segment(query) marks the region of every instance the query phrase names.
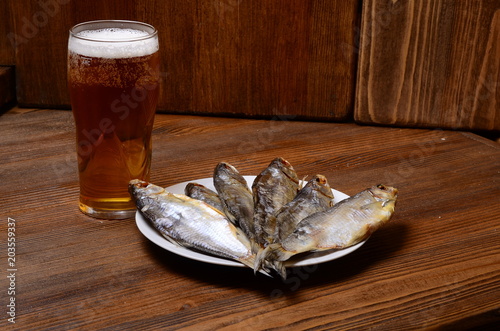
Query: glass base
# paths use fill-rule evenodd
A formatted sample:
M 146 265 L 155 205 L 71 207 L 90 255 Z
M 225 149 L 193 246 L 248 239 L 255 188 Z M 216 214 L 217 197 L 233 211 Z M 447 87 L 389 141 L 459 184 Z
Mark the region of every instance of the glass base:
M 79 205 L 79 209 L 85 214 L 94 218 L 103 219 L 134 219 L 136 212 L 136 208 L 130 209 L 119 210 L 113 209 L 97 208 L 88 206 L 80 202 Z

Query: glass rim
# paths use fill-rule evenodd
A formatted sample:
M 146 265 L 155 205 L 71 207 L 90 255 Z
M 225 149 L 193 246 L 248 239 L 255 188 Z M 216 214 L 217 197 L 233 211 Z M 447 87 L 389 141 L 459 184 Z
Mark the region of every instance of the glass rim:
M 157 36 L 158 32 L 151 24 L 146 23 L 138 21 L 126 20 L 93 20 L 79 23 L 70 28 L 69 32 L 71 37 L 76 38 L 82 40 L 94 42 L 117 43 L 140 41 L 152 38 Z M 141 30 L 147 32 L 148 34 L 144 36 L 134 37 L 121 40 L 117 40 L 97 39 L 89 37 L 79 36 L 76 34 L 85 30 L 95 30 L 105 28 L 137 28 L 139 27 L 147 28 L 152 31 L 140 29 Z M 88 28 L 82 28 L 88 25 Z M 100 27 L 95 25 L 102 25 Z M 122 26 L 118 26 L 121 24 Z M 124 26 L 129 25 L 131 26 Z

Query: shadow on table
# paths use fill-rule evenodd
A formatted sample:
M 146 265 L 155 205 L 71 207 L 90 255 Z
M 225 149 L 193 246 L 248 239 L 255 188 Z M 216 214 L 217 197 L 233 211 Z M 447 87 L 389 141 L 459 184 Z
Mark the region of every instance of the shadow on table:
M 251 269 L 244 267 L 232 267 L 216 265 L 192 260 L 179 256 L 163 249 L 148 241 L 144 242 L 152 257 L 158 261 L 165 268 L 167 272 L 209 284 L 232 288 L 244 288 L 254 291 L 258 291 L 268 295 L 272 299 L 299 300 L 301 291 L 313 287 L 329 284 L 335 286 L 361 275 L 363 271 L 374 266 L 395 254 L 403 247 L 407 236 L 407 225 L 400 223 L 392 223 L 379 230 L 368 239 L 365 244 L 355 251 L 338 259 L 317 265 L 289 268 L 287 272 L 287 279 L 282 281 L 278 275 L 273 278 L 259 273 L 255 275 Z

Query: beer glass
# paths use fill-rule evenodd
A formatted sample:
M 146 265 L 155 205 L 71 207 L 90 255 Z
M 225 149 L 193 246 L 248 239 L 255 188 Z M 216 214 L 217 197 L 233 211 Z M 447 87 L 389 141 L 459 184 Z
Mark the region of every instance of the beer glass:
M 131 179 L 149 180 L 152 147 L 151 138 L 152 129 L 159 91 L 159 49 L 157 32 L 153 26 L 141 22 L 109 20 L 85 22 L 74 26 L 70 31 L 68 46 L 68 84 L 72 109 L 76 127 L 76 143 L 80 188 L 79 207 L 82 212 L 95 218 L 118 219 L 134 217 L 135 207 L 128 190 L 128 184 Z

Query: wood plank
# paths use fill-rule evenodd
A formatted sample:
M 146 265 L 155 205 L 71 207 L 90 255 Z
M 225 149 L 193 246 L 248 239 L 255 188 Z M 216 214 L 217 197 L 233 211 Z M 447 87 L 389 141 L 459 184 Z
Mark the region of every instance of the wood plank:
M 1 1 L 0 4 L 0 65 L 15 65 L 15 42 L 14 44 L 15 36 L 15 28 L 13 24 L 13 17 L 12 13 L 11 6 L 12 1 Z
M 217 0 L 156 2 L 152 0 L 133 2 L 106 2 L 91 0 L 83 2 L 51 1 L 59 5 L 49 13 L 37 2 L 21 0 L 12 3 L 17 31 L 29 32 L 17 49 L 16 63 L 18 67 L 18 99 L 21 106 L 40 106 L 69 107 L 69 99 L 66 87 L 66 55 L 67 31 L 74 24 L 82 21 L 107 18 L 133 19 L 149 22 L 159 29 L 162 58 L 162 82 L 159 109 L 166 112 L 211 114 L 255 117 L 292 116 L 298 119 L 345 120 L 352 118 L 353 108 L 356 53 L 337 47 L 341 44 L 352 44 L 355 37 L 355 27 L 358 17 L 358 1 L 269 1 Z
M 461 129 L 500 130 L 500 83 L 500 38 L 500 2 L 495 0 L 479 1 L 467 0 L 461 1 L 443 0 L 428 2 L 370 0 L 363 2 L 363 12 L 355 118 L 360 123 Z
M 45 105 L 55 107 L 61 107 L 61 100 L 67 96 L 66 73 L 67 37 L 69 15 L 67 11 L 68 6 L 67 1 L 57 1 L 47 1 L 47 7 L 45 2 L 27 1 L 12 1 L 12 6 L 16 36 L 15 40 L 16 48 L 16 66 L 17 94 L 18 104 L 27 107 L 34 105 Z
M 15 109 L 0 116 L 0 156 L 2 163 L 0 170 L 0 234 L 6 235 L 8 216 L 16 222 L 16 326 L 25 329 L 157 329 L 230 330 L 237 329 L 270 330 L 338 329 L 345 330 L 469 329 L 492 330 L 499 323 L 500 289 L 500 245 L 498 241 L 500 145 L 473 134 L 455 131 L 370 127 L 351 124 L 300 122 L 283 119 L 274 121 L 169 115 L 157 115 L 154 126 L 152 181 L 163 186 L 210 176 L 216 163 L 222 160 L 230 162 L 244 174 L 256 174 L 276 156 L 283 156 L 293 164 L 300 176 L 321 173 L 328 177 L 332 187 L 351 195 L 373 184 L 382 182 L 398 187 L 400 192 L 395 215 L 391 222 L 377 232 L 358 250 L 340 259 L 315 266 L 292 269 L 286 282 L 254 274 L 250 269 L 224 267 L 189 260 L 163 250 L 143 237 L 132 220 L 113 221 L 91 219 L 77 211 L 78 186 L 72 114 L 68 111 Z M 4 270 L 1 286 L 8 288 Z M 1 297 L 5 303 L 8 295 L 3 291 Z
M 68 106 L 69 95 L 67 90 L 66 71 L 67 44 L 68 32 L 71 26 L 84 20 L 105 19 L 120 17 L 126 19 L 132 17 L 127 15 L 127 10 L 132 12 L 133 8 L 118 3 L 114 4 L 97 1 L 73 2 L 58 0 L 38 1 L 16 1 L 12 3 L 14 19 L 16 30 L 16 52 L 17 96 L 19 105 L 24 107 L 41 106 L 63 108 Z

